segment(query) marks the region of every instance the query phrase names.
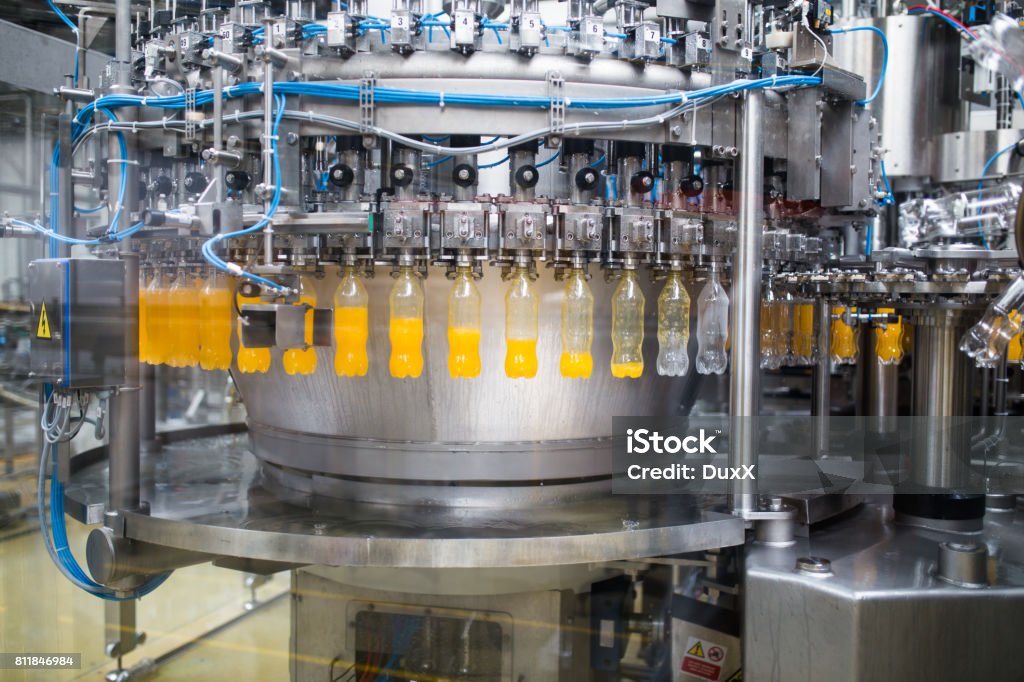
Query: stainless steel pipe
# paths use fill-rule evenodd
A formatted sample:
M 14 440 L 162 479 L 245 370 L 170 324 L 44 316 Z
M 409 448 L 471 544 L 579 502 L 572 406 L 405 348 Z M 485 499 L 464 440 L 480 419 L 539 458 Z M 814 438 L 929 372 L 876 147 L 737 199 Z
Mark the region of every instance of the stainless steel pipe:
M 760 375 L 759 354 L 759 326 L 762 270 L 764 151 L 763 125 L 764 94 L 753 90 L 746 93 L 743 111 L 743 124 L 739 170 L 739 210 L 737 248 L 733 270 L 731 329 L 730 388 L 731 446 L 729 456 L 729 466 L 756 465 L 758 458 L 756 420 L 751 419 L 759 414 Z M 745 479 L 731 484 L 732 506 L 735 514 L 757 510 L 756 480 Z

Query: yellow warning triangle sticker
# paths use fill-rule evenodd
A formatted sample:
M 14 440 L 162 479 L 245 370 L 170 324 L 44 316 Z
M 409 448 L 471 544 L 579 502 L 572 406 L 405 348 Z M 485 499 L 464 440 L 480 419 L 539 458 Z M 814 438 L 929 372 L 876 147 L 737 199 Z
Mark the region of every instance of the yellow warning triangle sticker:
M 46 339 L 52 339 L 51 331 L 45 304 L 42 304 L 37 328 L 37 338 Z
M 704 658 L 705 656 L 703 649 L 701 645 L 701 641 L 697 640 L 694 644 L 687 652 L 687 656 L 688 655 Z

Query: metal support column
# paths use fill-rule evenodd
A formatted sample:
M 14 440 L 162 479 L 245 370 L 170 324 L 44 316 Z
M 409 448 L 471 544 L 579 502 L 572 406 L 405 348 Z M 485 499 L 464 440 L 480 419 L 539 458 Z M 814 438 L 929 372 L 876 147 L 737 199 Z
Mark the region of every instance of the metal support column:
M 110 399 L 109 414 L 109 502 L 108 511 L 135 510 L 140 507 L 140 407 L 139 385 L 140 369 L 138 358 L 138 300 L 139 260 L 136 254 L 121 254 L 126 266 L 124 289 L 126 304 L 127 331 L 126 347 L 124 351 L 126 370 L 126 385 L 113 392 Z
M 816 305 L 817 347 L 817 361 L 814 372 L 812 415 L 818 418 L 815 422 L 815 456 L 820 457 L 827 455 L 829 447 L 829 430 L 828 419 L 830 414 L 831 392 L 831 303 L 823 298 Z
M 739 168 L 739 210 L 737 248 L 733 270 L 731 324 L 730 392 L 731 442 L 729 464 L 733 467 L 756 465 L 758 459 L 756 423 L 760 399 L 759 331 L 762 267 L 764 152 L 763 124 L 764 94 L 756 89 L 745 94 L 741 150 Z M 733 481 L 731 488 L 733 513 L 747 513 L 757 510 L 757 491 L 756 480 Z

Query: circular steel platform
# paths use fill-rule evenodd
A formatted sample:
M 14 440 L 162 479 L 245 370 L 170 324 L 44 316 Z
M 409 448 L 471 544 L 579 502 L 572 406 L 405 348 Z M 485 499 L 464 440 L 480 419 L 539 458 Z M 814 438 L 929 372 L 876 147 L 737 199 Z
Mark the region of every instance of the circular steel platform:
M 162 451 L 144 457 L 142 499 L 150 504 L 150 514 L 128 513 L 125 517 L 126 535 L 132 539 L 214 555 L 299 564 L 427 568 L 551 566 L 603 562 L 671 554 L 741 544 L 745 535 L 741 519 L 700 507 L 694 497 L 607 495 L 563 504 L 514 509 L 436 507 L 419 504 L 382 504 L 327 502 L 312 508 L 288 503 L 267 488 L 258 460 L 248 451 L 245 433 L 190 437 L 186 434 L 170 435 Z M 75 458 L 88 463 L 74 472 L 66 491 L 68 513 L 83 522 L 101 522 L 107 495 L 107 468 L 100 449 Z

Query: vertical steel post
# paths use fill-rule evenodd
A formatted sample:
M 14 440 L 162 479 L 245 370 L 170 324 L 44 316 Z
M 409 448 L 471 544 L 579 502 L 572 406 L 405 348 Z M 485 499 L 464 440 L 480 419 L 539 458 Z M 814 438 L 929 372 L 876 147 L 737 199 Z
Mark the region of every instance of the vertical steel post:
M 728 464 L 733 467 L 756 465 L 758 460 L 756 418 L 759 412 L 760 385 L 759 344 L 759 323 L 762 270 L 764 151 L 763 124 L 764 92 L 750 89 L 745 95 L 739 171 L 739 211 L 736 255 L 733 264 L 731 326 L 730 416 L 731 445 Z M 732 507 L 735 514 L 757 510 L 757 480 L 742 479 L 731 483 Z

